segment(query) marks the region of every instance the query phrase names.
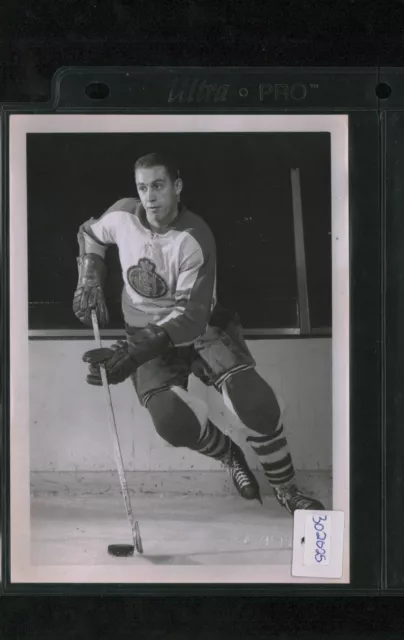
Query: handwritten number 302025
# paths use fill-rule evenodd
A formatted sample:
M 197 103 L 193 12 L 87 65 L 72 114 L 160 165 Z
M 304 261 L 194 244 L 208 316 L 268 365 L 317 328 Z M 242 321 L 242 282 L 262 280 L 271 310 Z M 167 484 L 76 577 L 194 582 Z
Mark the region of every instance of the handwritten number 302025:
M 313 516 L 312 520 L 314 524 L 314 528 L 316 532 L 315 558 L 317 564 L 326 561 L 326 550 L 327 534 L 325 530 L 324 525 L 322 522 L 327 521 L 328 517 L 326 516 Z

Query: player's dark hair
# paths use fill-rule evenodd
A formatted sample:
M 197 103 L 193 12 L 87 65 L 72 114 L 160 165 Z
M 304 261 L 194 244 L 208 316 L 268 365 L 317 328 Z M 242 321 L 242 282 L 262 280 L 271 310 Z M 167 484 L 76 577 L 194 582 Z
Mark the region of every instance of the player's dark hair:
M 151 168 L 157 166 L 164 166 L 168 174 L 173 182 L 179 178 L 180 176 L 178 168 L 174 162 L 163 154 L 155 152 L 156 153 L 150 153 L 139 158 L 136 162 L 134 168 L 135 173 L 138 169 L 145 168 Z

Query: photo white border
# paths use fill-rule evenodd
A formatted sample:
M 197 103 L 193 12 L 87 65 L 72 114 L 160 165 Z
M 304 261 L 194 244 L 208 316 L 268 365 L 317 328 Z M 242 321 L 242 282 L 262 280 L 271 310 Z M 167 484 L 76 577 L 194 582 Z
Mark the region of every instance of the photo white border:
M 148 583 L 203 584 L 210 583 L 223 584 L 227 583 L 266 584 L 282 583 L 299 584 L 349 584 L 349 294 L 349 179 L 348 156 L 348 114 L 326 115 L 244 115 L 118 115 L 15 114 L 10 116 L 9 145 L 10 193 L 10 483 L 11 583 L 116 583 L 127 584 Z M 333 509 L 345 512 L 343 575 L 341 579 L 295 578 L 291 576 L 291 566 L 157 566 L 144 562 L 127 566 L 35 566 L 30 563 L 30 458 L 29 435 L 29 377 L 27 364 L 29 359 L 28 295 L 27 190 L 26 139 L 27 133 L 126 133 L 239 132 L 329 132 L 331 136 L 332 212 L 332 316 L 333 438 Z

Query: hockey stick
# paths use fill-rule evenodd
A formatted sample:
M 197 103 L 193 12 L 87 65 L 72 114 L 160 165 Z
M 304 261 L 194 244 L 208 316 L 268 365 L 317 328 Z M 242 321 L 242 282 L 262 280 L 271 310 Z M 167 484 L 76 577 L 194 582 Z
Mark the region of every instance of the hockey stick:
M 115 457 L 122 493 L 124 500 L 127 514 L 131 527 L 132 533 L 133 545 L 109 545 L 108 549 L 109 555 L 122 556 L 132 556 L 134 551 L 139 554 L 143 554 L 143 546 L 138 523 L 134 518 L 130 500 L 124 469 L 122 456 L 110 392 L 105 366 L 101 363 L 100 368 L 102 383 L 104 388 L 109 422 L 113 440 Z M 102 348 L 102 344 L 100 334 L 97 316 L 95 310 L 91 313 L 94 335 L 98 348 Z

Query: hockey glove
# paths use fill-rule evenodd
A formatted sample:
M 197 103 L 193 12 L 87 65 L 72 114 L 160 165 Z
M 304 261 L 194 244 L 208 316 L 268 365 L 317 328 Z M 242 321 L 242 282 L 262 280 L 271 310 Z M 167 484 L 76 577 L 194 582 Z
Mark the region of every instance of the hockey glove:
M 104 296 L 103 289 L 106 277 L 106 267 L 104 261 L 98 254 L 84 254 L 77 258 L 78 268 L 79 273 L 78 282 L 73 301 L 73 310 L 77 318 L 84 324 L 90 327 L 92 326 L 91 314 L 92 310 L 96 311 L 98 320 L 100 327 L 105 327 L 109 321 L 109 315 Z
M 110 384 L 119 384 L 134 374 L 138 367 L 150 360 L 162 354 L 173 346 L 166 332 L 158 326 L 148 324 L 146 328 L 139 329 L 132 335 L 128 336 L 128 340 L 118 342 L 110 348 L 104 348 L 87 351 L 83 356 L 83 361 L 89 363 L 89 373 L 86 380 L 90 384 L 98 386 L 102 385 L 100 364 L 105 364 L 107 379 Z
M 109 348 L 99 348 L 86 352 L 83 357 L 84 362 L 89 363 L 89 372 L 87 376 L 87 382 L 93 385 L 102 386 L 102 381 L 100 369 L 100 365 L 104 364 L 106 369 L 107 379 L 110 384 L 118 384 L 124 381 L 134 373 L 136 369 L 136 364 L 129 355 L 128 348 L 128 343 L 125 341 L 120 341 Z

